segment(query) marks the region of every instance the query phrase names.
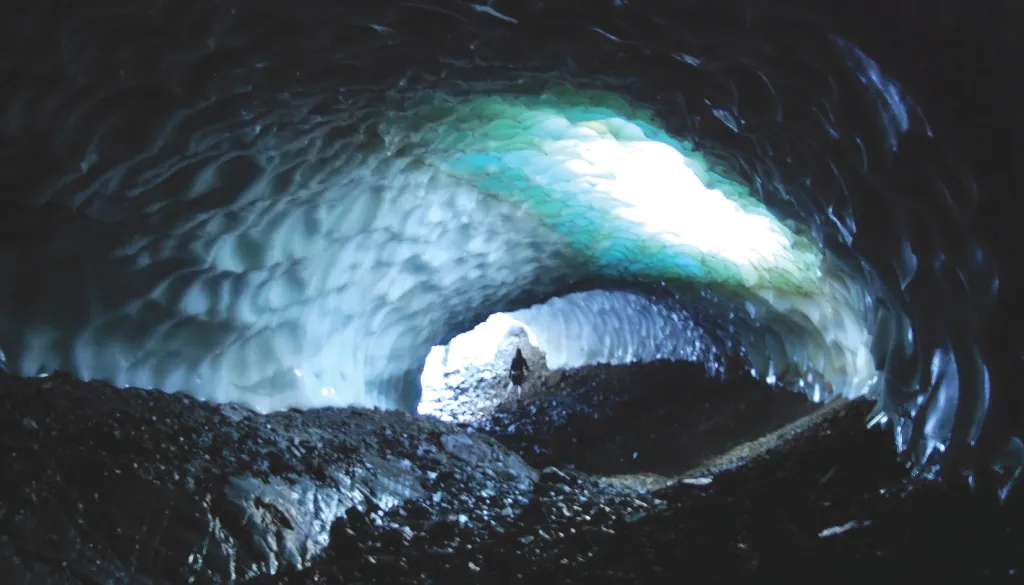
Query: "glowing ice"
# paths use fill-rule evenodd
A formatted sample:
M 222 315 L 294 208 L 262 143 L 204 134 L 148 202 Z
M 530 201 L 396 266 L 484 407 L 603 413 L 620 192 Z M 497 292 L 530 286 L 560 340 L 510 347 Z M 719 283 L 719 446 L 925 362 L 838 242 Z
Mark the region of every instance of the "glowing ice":
M 603 139 L 596 131 L 590 140 L 574 139 L 554 142 L 544 148 L 567 153 L 573 157 L 564 165 L 573 171 L 594 176 L 590 183 L 592 197 L 607 196 L 623 203 L 615 212 L 636 223 L 644 230 L 670 244 L 722 258 L 743 267 L 762 263 L 768 265 L 791 254 L 792 240 L 769 216 L 748 213 L 717 189 L 708 189 L 700 180 L 684 156 L 667 144 L 644 140 L 626 141 Z
M 35 310 L 9 313 L 0 337 L 11 370 L 30 375 L 58 368 L 124 385 L 189 391 L 212 401 L 241 401 L 261 410 L 347 404 L 413 408 L 420 395 L 419 373 L 429 349 L 489 314 L 510 309 L 524 298 L 543 300 L 563 290 L 566 283 L 593 277 L 620 282 L 693 285 L 739 307 L 751 302 L 759 322 L 781 333 L 766 341 L 765 327 L 745 328 L 761 373 L 816 371 L 847 393 L 863 393 L 871 370 L 865 301 L 811 241 L 789 229 L 741 187 L 714 173 L 690 146 L 665 134 L 651 115 L 610 94 L 555 87 L 536 96 L 411 94 L 406 102 L 367 106 L 356 114 L 339 104 L 338 116 L 310 116 L 314 123 L 293 132 L 253 133 L 238 120 L 236 140 L 223 140 L 224 126 L 203 129 L 191 137 L 189 152 L 164 153 L 191 161 L 188 165 L 136 169 L 137 185 L 102 180 L 88 189 L 54 194 L 65 203 L 103 196 L 107 239 L 65 234 L 81 246 L 0 252 L 4 266 L 55 266 L 50 272 L 34 271 Z M 0 285 L 1 307 L 18 307 L 12 287 Z M 190 179 L 188 206 L 167 204 L 182 198 L 182 175 Z M 130 164 L 148 164 L 160 157 L 144 157 Z M 88 257 L 90 270 L 60 268 L 79 267 Z
M 457 336 L 446 346 L 435 346 L 427 357 L 422 375 L 423 397 L 418 409 L 419 414 L 432 414 L 454 397 L 449 388 L 460 385 L 466 372 L 471 375 L 481 371 L 504 372 L 508 364 L 495 362 L 499 350 L 512 331 L 521 329 L 526 335 L 529 343 L 544 352 L 548 370 L 574 368 L 596 364 L 624 364 L 668 359 L 705 363 L 715 374 L 715 367 L 720 365 L 715 344 L 683 311 L 656 303 L 647 297 L 631 293 L 596 290 L 572 294 L 508 314 L 497 313 L 473 329 Z
M 714 344 L 684 311 L 658 304 L 643 296 L 624 292 L 591 291 L 567 296 L 509 314 L 515 323 L 522 323 L 531 336 L 531 342 L 545 353 L 549 369 L 572 368 L 602 363 L 622 364 L 670 359 L 706 363 L 713 366 L 716 356 Z

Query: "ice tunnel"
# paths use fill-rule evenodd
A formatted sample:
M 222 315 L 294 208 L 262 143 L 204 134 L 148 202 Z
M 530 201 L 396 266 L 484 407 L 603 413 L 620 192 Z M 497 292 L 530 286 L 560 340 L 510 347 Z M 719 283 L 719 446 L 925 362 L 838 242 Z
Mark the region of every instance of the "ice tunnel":
M 692 13 L 685 32 L 665 28 L 627 2 L 593 9 L 614 12 L 621 30 L 591 26 L 587 43 L 565 43 L 558 5 L 389 4 L 356 10 L 305 0 L 297 4 L 102 3 L 66 9 L 57 28 L 46 11 L 9 36 L 34 63 L 6 62 L 3 117 L 5 204 L 0 255 L 0 346 L 7 370 L 29 376 L 60 370 L 125 386 L 188 392 L 210 401 L 238 401 L 264 411 L 340 404 L 415 409 L 422 365 L 429 351 L 497 311 L 513 311 L 566 294 L 598 289 L 627 291 L 643 301 L 615 305 L 615 334 L 635 353 L 663 346 L 665 333 L 636 311 L 642 305 L 688 323 L 696 345 L 667 344 L 697 360 L 740 355 L 754 374 L 813 396 L 869 396 L 879 404 L 873 420 L 892 423 L 899 449 L 922 465 L 951 445 L 971 447 L 983 433 L 993 390 L 982 330 L 998 288 L 997 263 L 970 224 L 972 170 L 955 165 L 944 136 L 910 92 L 852 39 L 789 10 L 742 7 L 738 2 Z M 711 26 L 740 32 L 745 41 L 698 34 Z

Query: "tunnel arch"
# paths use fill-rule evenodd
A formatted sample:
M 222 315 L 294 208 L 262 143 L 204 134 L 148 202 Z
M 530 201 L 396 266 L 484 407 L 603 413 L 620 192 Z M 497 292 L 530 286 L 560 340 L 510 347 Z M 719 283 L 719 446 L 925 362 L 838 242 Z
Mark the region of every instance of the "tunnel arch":
M 561 246 L 537 231 L 538 247 L 510 266 L 541 265 L 536 281 L 514 274 L 478 295 L 487 305 L 465 298 L 472 286 L 433 289 L 452 307 L 399 335 L 403 313 L 426 314 L 414 301 L 431 298 L 406 275 L 430 269 L 392 237 L 397 229 L 425 229 L 411 240 L 435 237 L 409 208 L 393 222 L 375 226 L 384 199 L 377 197 L 397 176 L 422 188 L 433 180 L 452 206 L 477 194 L 390 151 L 386 136 L 367 131 L 367 124 L 393 116 L 395 95 L 486 94 L 513 83 L 520 95 L 553 79 L 622 93 L 652 109 L 670 136 L 689 137 L 710 162 L 707 179 L 738 178 L 791 227 L 802 225 L 810 240 L 829 249 L 836 282 L 852 278 L 887 310 L 861 323 L 890 342 L 873 347 L 873 359 L 884 364 L 881 408 L 897 421 L 899 444 L 922 462 L 938 445 L 974 443 L 988 403 L 988 371 L 978 348 L 978 324 L 988 311 L 996 283 L 991 263 L 959 215 L 971 206 L 971 179 L 937 141 L 925 114 L 857 48 L 791 11 L 746 13 L 731 3 L 704 13 L 677 7 L 699 25 L 678 35 L 639 5 L 599 6 L 618 15 L 622 30 L 593 30 L 593 44 L 572 47 L 557 26 L 574 26 L 557 5 L 498 10 L 545 41 L 531 48 L 511 39 L 508 20 L 457 3 L 379 8 L 348 19 L 342 36 L 325 24 L 343 21 L 338 8 L 318 3 L 307 13 L 276 6 L 240 7 L 228 3 L 199 19 L 191 9 L 144 5 L 102 25 L 153 31 L 165 45 L 154 53 L 181 51 L 193 58 L 160 66 L 116 44 L 108 53 L 89 51 L 98 34 L 75 27 L 75 10 L 68 12 L 61 46 L 79 47 L 51 57 L 56 92 L 29 72 L 15 71 L 34 82 L 11 95 L 4 131 L 42 161 L 27 166 L 20 188 L 8 190 L 33 229 L 48 236 L 43 245 L 8 252 L 3 260 L 16 276 L 3 289 L 3 346 L 10 367 L 21 374 L 57 367 L 130 385 L 188 388 L 213 374 L 177 367 L 216 356 L 239 373 L 260 370 L 259 355 L 287 354 L 305 343 L 328 355 L 351 354 L 347 376 L 381 388 L 408 388 L 416 373 L 394 357 L 412 355 L 488 314 L 538 302 L 594 278 L 572 250 L 552 256 Z M 326 304 L 357 308 L 346 325 L 310 318 L 308 328 L 289 325 L 288 311 L 300 312 L 307 283 L 319 280 Z M 324 253 L 338 261 L 318 272 L 293 261 L 310 245 L 310 233 L 327 229 L 352 237 Z M 506 228 L 519 221 L 521 233 L 539 228 L 492 198 L 485 198 L 465 224 Z M 715 319 L 742 305 L 726 292 L 669 286 L 682 302 L 723 308 Z M 357 274 L 381 290 L 368 293 L 328 283 L 335 273 Z M 149 344 L 153 363 L 120 380 L 115 373 Z M 198 26 L 191 37 L 153 23 L 147 9 L 162 10 L 171 22 Z M 282 363 L 276 375 L 309 380 L 316 377 L 303 363 Z M 294 212 L 294 207 L 326 194 L 338 199 L 309 213 Z M 302 402 L 280 400 L 248 393 L 252 403 L 267 409 Z M 358 349 L 379 336 L 394 350 L 371 356 Z M 700 35 L 700 26 L 734 31 L 727 42 Z M 11 36 L 29 49 L 49 39 L 23 32 Z M 355 181 L 370 195 L 340 206 Z M 401 262 L 374 264 L 364 250 L 390 254 Z M 514 68 L 555 73 L 524 79 Z M 311 381 L 309 397 L 335 386 Z M 57 222 L 49 211 L 71 208 L 76 211 Z M 349 169 L 344 182 L 325 179 L 340 169 Z M 99 89 L 80 81 L 91 76 L 106 80 Z M 373 392 L 365 392 L 352 403 L 373 403 Z M 255 383 L 246 374 L 231 384 L 242 387 Z M 35 268 L 49 262 L 59 269 L 42 274 Z M 482 261 L 465 275 L 496 266 Z M 772 39 L 774 50 L 757 46 L 762 39 Z M 357 80 L 339 89 L 339 79 Z

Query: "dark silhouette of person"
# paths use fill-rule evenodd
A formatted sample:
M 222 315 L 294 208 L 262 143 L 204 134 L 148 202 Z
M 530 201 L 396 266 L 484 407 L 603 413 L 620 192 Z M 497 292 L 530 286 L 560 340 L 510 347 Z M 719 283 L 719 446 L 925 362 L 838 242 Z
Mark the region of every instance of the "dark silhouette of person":
M 509 392 L 514 387 L 516 391 L 516 399 L 518 403 L 521 396 L 522 386 L 525 380 L 525 372 L 530 369 L 528 364 L 519 348 L 517 348 L 516 353 L 511 363 L 509 373 L 510 379 Z

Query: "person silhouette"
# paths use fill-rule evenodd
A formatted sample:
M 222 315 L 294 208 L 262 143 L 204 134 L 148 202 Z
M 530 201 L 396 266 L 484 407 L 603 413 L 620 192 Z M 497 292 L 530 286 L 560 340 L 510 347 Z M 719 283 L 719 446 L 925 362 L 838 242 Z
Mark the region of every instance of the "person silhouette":
M 522 389 L 525 379 L 525 372 L 530 369 L 528 364 L 519 348 L 517 348 L 516 353 L 511 363 L 509 372 L 510 382 L 508 390 L 510 393 L 514 386 L 516 393 L 517 404 L 520 400 Z

